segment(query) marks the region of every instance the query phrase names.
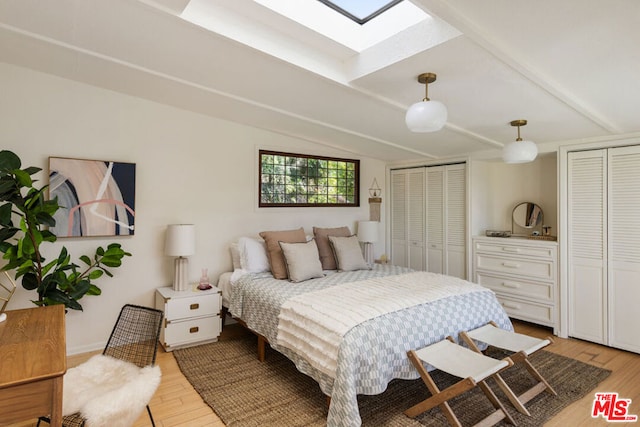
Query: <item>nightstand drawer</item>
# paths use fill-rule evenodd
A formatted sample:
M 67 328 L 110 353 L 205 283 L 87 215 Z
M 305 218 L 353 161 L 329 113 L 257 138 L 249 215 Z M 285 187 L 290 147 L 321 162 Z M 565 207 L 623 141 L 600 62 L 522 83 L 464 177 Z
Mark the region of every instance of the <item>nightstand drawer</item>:
M 553 325 L 555 321 L 554 308 L 553 306 L 522 301 L 520 300 L 498 295 L 497 298 L 505 310 L 509 317 L 513 317 L 518 319 L 525 320 L 540 324 Z
M 555 274 L 554 263 L 551 261 L 543 261 L 524 259 L 513 257 L 496 257 L 482 254 L 478 254 L 476 258 L 476 269 L 481 270 L 499 272 L 510 274 L 527 276 L 550 280 L 554 280 Z
M 482 272 L 478 272 L 476 280 L 478 284 L 491 289 L 499 294 L 507 294 L 540 300 L 542 302 L 553 302 L 555 299 L 553 294 L 554 290 L 553 284 L 549 283 L 507 278 Z
M 167 301 L 166 305 L 165 316 L 168 321 L 187 318 L 191 318 L 210 315 L 215 315 L 219 314 L 221 307 L 221 302 L 220 295 L 216 293 L 217 294 L 204 295 L 200 295 L 192 297 L 180 298 L 172 298 Z
M 168 322 L 164 330 L 163 343 L 165 347 L 177 346 L 186 343 L 198 342 L 208 340 L 215 340 L 220 335 L 221 329 L 221 323 L 220 316 L 214 316 L 204 317 L 180 321 Z

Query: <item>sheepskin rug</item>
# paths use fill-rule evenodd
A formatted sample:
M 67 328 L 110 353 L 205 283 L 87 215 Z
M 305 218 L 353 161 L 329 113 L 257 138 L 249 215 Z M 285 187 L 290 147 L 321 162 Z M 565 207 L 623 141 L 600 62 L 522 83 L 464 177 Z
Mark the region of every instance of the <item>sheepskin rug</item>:
M 87 421 L 87 427 L 130 427 L 145 409 L 160 383 L 161 373 L 159 366 L 149 366 L 142 369 L 131 363 L 103 355 L 96 355 L 77 367 L 69 369 L 64 377 L 63 392 L 63 415 L 69 415 L 79 411 Z

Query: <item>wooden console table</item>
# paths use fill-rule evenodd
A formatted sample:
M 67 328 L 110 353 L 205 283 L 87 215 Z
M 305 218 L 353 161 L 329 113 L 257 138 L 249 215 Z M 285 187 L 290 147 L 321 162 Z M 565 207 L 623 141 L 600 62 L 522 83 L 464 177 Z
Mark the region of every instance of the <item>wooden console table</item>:
M 62 425 L 62 402 L 63 376 L 66 371 L 65 315 L 63 305 L 7 311 L 7 319 L 0 324 L 0 426 L 48 415 L 51 415 L 51 425 L 58 427 Z

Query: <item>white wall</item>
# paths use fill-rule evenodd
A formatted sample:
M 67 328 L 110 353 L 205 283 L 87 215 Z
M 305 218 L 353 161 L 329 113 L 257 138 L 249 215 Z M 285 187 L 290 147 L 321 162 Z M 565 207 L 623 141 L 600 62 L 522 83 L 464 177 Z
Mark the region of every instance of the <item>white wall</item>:
M 163 255 L 164 231 L 168 223 L 195 223 L 197 232 L 196 255 L 190 258 L 190 279 L 197 282 L 202 268 L 208 268 L 211 280 L 216 281 L 219 274 L 232 268 L 227 245 L 241 235 L 257 235 L 259 231 L 303 227 L 310 234 L 313 226 L 333 227 L 347 225 L 354 231 L 357 220 L 368 220 L 368 188 L 375 177 L 384 186 L 385 164 L 377 159 L 361 158 L 361 208 L 323 208 L 257 209 L 257 148 L 353 158 L 357 156 L 277 134 L 228 122 L 21 68 L 0 63 L 0 148 L 14 151 L 23 159 L 23 166 L 39 166 L 46 172 L 49 156 L 132 162 L 137 164 L 135 235 L 130 237 L 61 239 L 46 252 L 52 257 L 64 244 L 75 259 L 85 253 L 91 255 L 94 247 L 116 241 L 132 254 L 115 273 L 114 279 L 104 278 L 95 283 L 104 291 L 100 297 L 86 297 L 81 301 L 85 312 L 70 311 L 66 316 L 68 352 L 72 354 L 102 348 L 122 305 L 128 303 L 152 306 L 154 289 L 171 284 L 173 260 Z M 33 307 L 30 301 L 38 296 L 20 287 L 7 309 Z M 381 241 L 373 247 L 376 257 L 384 251 L 385 242 Z M 39 177 L 42 184 L 49 181 L 42 172 Z M 382 224 L 379 235 L 384 236 Z
M 544 214 L 544 224 L 552 227 L 550 231 L 552 235 L 558 235 L 557 206 L 557 176 L 556 153 L 539 156 L 534 162 L 523 164 L 506 164 L 499 160 L 475 160 L 471 162 L 471 220 L 472 235 L 483 235 L 487 229 L 496 230 L 511 230 L 511 216 L 513 208 L 520 202 L 532 202 L 541 206 Z

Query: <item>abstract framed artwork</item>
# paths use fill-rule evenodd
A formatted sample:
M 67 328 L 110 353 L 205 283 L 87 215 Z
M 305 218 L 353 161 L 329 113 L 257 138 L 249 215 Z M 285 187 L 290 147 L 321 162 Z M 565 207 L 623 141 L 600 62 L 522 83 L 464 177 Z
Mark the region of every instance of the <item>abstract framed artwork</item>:
M 135 189 L 136 165 L 132 163 L 49 157 L 49 194 L 51 199 L 57 197 L 60 208 L 55 215 L 56 225 L 49 230 L 58 237 L 87 237 L 133 235 L 135 219 Z

